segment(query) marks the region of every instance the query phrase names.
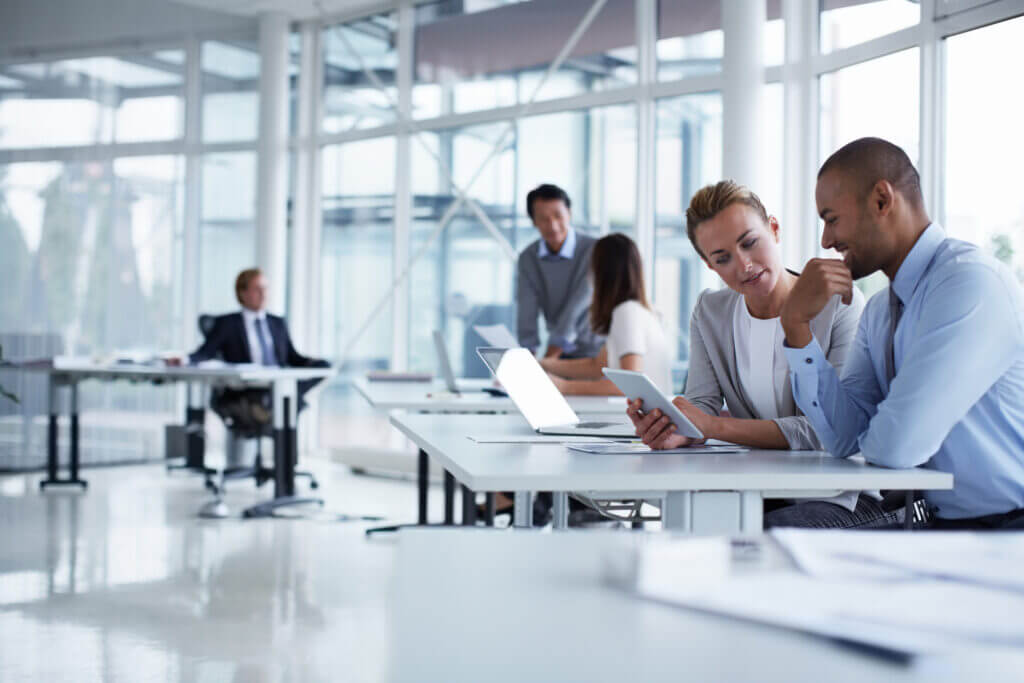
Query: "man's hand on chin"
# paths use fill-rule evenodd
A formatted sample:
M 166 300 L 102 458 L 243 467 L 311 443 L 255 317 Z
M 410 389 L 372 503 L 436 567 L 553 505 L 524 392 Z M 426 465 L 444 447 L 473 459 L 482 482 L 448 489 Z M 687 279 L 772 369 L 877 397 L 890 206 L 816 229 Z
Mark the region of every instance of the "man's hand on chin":
M 787 345 L 793 348 L 802 348 L 808 345 L 813 337 L 808 323 L 821 312 L 833 296 L 840 295 L 844 304 L 850 304 L 853 297 L 853 280 L 849 270 L 841 260 L 816 258 L 809 261 L 790 293 L 780 315 L 780 320 L 784 330 Z

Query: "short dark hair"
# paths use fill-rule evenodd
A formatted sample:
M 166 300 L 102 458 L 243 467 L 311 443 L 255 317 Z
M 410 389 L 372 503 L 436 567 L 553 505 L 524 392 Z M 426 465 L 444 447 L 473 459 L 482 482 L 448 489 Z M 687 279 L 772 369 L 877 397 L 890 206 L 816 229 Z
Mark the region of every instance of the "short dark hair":
M 924 202 L 918 172 L 903 149 L 884 139 L 872 137 L 864 137 L 849 143 L 832 154 L 823 164 L 817 175 L 818 180 L 829 171 L 837 171 L 850 177 L 855 182 L 859 197 L 865 198 L 878 181 L 885 180 L 915 207 L 924 207 Z
M 571 209 L 571 201 L 568 195 L 564 190 L 557 186 L 552 184 L 541 184 L 527 194 L 526 201 L 527 212 L 532 221 L 533 217 L 533 204 L 535 200 L 561 200 L 565 205 L 567 209 Z
M 593 281 L 593 295 L 590 311 L 591 326 L 598 335 L 606 335 L 610 332 L 611 316 L 614 308 L 625 301 L 636 300 L 646 308 L 650 308 L 646 297 L 642 263 L 639 251 L 632 239 L 621 233 L 614 233 L 605 236 L 595 242 L 591 253 L 590 268 Z

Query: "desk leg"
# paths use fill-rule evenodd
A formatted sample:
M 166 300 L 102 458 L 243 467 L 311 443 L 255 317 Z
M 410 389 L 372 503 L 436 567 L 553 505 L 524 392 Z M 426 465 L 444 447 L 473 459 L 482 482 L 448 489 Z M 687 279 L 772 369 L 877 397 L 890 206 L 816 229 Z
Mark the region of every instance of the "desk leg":
M 461 487 L 462 511 L 462 524 L 465 526 L 475 526 L 477 519 L 475 497 L 475 493 L 463 484 Z
M 40 482 L 40 488 L 45 489 L 50 486 L 69 485 L 87 487 L 87 482 L 78 477 L 79 463 L 79 437 L 77 381 L 72 377 L 66 380 L 70 388 L 71 401 L 70 422 L 70 453 L 69 476 L 66 480 L 59 477 L 58 428 L 59 397 L 58 392 L 61 382 L 53 374 L 49 375 L 48 394 L 49 415 L 47 453 L 47 478 Z
M 532 507 L 532 493 L 529 491 L 515 491 L 514 498 L 513 525 L 518 528 L 532 528 L 533 522 Z
M 666 496 L 662 511 L 662 524 L 665 531 L 692 532 L 692 492 L 686 491 L 678 492 L 669 492 Z
M 740 493 L 740 532 L 746 534 L 759 534 L 763 532 L 763 524 L 764 500 L 761 491 L 744 491 Z
M 496 506 L 495 493 L 491 492 L 485 493 L 485 522 L 486 526 L 493 527 L 494 525 L 494 520 L 496 512 Z
M 445 469 L 444 478 L 444 525 L 454 525 L 454 503 L 455 477 Z
M 295 426 L 297 417 L 297 384 L 295 380 L 276 380 L 273 386 L 274 477 L 275 483 L 274 499 L 249 507 L 243 511 L 243 517 L 250 518 L 272 516 L 275 509 L 286 506 L 304 504 L 316 504 L 323 505 L 323 500 L 315 497 L 302 497 L 294 495 L 295 488 L 294 479 L 297 448 L 297 439 Z
M 560 530 L 568 529 L 568 494 L 565 492 L 556 492 L 552 493 L 553 498 L 552 521 L 553 529 Z
M 423 525 L 427 525 L 428 513 L 429 475 L 429 456 L 423 449 L 419 449 L 418 456 L 418 473 L 417 477 L 418 495 L 418 524 Z

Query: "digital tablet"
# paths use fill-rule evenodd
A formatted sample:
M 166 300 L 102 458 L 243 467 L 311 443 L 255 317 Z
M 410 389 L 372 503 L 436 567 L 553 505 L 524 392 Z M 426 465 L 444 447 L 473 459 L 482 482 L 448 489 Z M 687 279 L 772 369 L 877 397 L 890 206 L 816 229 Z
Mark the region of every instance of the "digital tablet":
M 704 435 L 699 430 L 672 402 L 655 384 L 652 380 L 641 372 L 604 368 L 601 372 L 618 387 L 629 400 L 643 399 L 643 412 L 648 413 L 658 408 L 677 428 L 677 434 L 696 439 L 703 439 Z

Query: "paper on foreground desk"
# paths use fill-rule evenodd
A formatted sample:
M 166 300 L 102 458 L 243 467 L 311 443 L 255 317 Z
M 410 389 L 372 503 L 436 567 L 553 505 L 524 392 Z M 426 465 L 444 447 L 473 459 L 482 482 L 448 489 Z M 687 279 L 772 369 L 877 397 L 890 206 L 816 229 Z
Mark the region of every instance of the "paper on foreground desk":
M 705 539 L 695 544 L 665 537 L 651 539 L 638 550 L 625 582 L 640 596 L 669 604 L 735 617 L 855 643 L 899 655 L 943 654 L 983 644 L 1024 648 L 1024 581 L 1019 577 L 1024 556 L 1024 534 L 917 533 L 912 534 L 784 529 L 771 533 L 801 571 L 776 571 L 736 577 L 723 570 L 681 574 L 679 566 L 722 567 L 728 564 L 727 551 L 715 545 L 723 539 Z

